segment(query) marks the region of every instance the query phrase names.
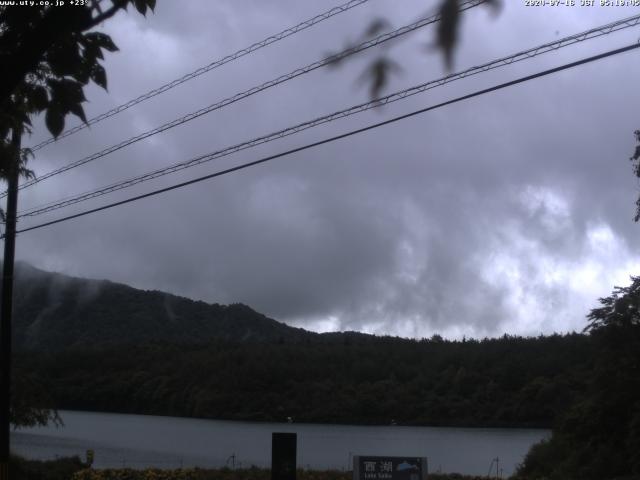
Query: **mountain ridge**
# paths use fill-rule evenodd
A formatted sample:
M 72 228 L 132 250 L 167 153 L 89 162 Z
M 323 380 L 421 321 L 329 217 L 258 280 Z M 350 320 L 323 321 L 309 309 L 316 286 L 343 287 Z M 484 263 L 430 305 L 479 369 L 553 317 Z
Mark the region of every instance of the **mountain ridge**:
M 321 334 L 290 326 L 264 315 L 241 303 L 225 305 L 194 300 L 162 291 L 138 289 L 125 284 L 104 280 L 87 279 L 39 269 L 25 262 L 16 262 L 14 294 L 14 345 L 17 350 L 33 350 L 52 351 L 70 348 L 92 348 L 163 341 L 194 344 L 199 344 L 214 340 L 242 342 L 305 341 Z
M 505 336 L 495 339 L 450 341 L 437 336 L 420 340 L 378 336 L 352 332 L 318 334 L 282 324 L 240 304 L 225 306 L 195 301 L 156 291 L 146 291 L 107 281 L 90 281 L 17 265 L 14 328 L 16 391 L 25 402 L 51 408 L 256 421 L 286 421 L 288 416 L 303 422 L 374 424 L 427 425 L 549 427 L 585 390 L 595 355 L 594 342 L 590 336 L 574 334 L 532 338 Z

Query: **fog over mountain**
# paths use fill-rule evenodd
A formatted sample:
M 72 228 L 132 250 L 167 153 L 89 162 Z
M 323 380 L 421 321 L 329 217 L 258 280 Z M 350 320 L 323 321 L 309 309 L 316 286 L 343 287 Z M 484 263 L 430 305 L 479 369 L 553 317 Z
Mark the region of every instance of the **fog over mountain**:
M 16 271 L 16 291 L 14 311 L 14 342 L 16 351 L 50 352 L 74 349 L 94 349 L 162 342 L 180 345 L 200 345 L 211 341 L 248 342 L 300 342 L 320 335 L 286 325 L 269 318 L 242 304 L 223 305 L 198 302 L 159 291 L 145 291 L 104 280 L 91 280 L 42 271 L 24 263 L 18 263 Z
M 263 315 L 244 305 L 212 305 L 157 291 L 146 291 L 107 281 L 91 280 L 42 271 L 24 263 L 18 263 L 14 330 L 16 391 L 23 399 L 33 395 L 41 405 L 63 409 L 240 420 L 285 421 L 291 416 L 298 422 L 388 424 L 392 419 L 399 424 L 414 425 L 548 427 L 576 400 L 585 396 L 587 380 L 596 355 L 594 338 L 586 335 L 574 334 L 526 338 L 506 335 L 495 339 L 447 341 L 438 336 L 417 340 L 349 332 L 319 334 L 291 327 Z

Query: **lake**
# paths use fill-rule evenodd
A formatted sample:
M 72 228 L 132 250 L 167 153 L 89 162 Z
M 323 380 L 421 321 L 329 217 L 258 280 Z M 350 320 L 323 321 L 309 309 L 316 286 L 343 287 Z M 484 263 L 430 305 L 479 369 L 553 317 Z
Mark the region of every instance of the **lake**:
M 84 459 L 87 448 L 95 451 L 94 467 L 171 468 L 196 466 L 241 468 L 253 466 L 269 467 L 271 459 L 271 432 L 296 432 L 298 437 L 298 466 L 303 468 L 351 470 L 352 455 L 387 455 L 428 457 L 429 471 L 456 472 L 466 474 L 487 475 L 493 459 L 497 457 L 504 476 L 510 475 L 521 461 L 531 445 L 550 435 L 549 430 L 531 429 L 493 429 L 385 426 L 359 426 L 234 422 L 170 417 L 65 411 L 59 411 L 65 425 L 61 428 L 45 427 L 22 429 L 12 433 L 12 451 L 26 457 L 36 459 L 50 459 L 60 456 L 80 455 Z

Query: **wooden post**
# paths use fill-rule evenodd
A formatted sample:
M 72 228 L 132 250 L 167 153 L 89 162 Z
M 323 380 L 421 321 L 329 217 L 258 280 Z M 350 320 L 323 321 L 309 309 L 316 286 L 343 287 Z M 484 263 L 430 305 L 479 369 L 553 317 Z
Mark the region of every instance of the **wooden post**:
M 272 453 L 271 480 L 296 480 L 297 444 L 297 433 L 272 433 Z

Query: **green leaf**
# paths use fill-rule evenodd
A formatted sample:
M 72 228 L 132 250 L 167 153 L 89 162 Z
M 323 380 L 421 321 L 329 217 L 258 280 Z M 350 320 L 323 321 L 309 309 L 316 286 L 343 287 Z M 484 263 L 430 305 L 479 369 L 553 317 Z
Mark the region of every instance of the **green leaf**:
M 138 12 L 142 14 L 142 15 L 146 15 L 147 5 L 146 1 L 144 0 L 134 0 L 134 5 Z
M 82 105 L 79 103 L 75 104 L 73 104 L 69 105 L 69 111 L 78 117 L 86 124 L 87 122 L 86 116 L 83 109 Z
M 79 63 L 75 71 L 71 76 L 80 83 L 84 86 L 89 82 L 91 69 L 92 67 L 92 63 L 88 61 L 83 57 Z
M 45 117 L 45 122 L 48 129 L 51 134 L 56 138 L 64 129 L 65 122 L 64 118 L 64 114 L 56 104 L 52 104 L 47 110 Z
M 100 32 L 92 32 L 85 35 L 85 39 L 92 44 L 111 52 L 114 52 L 119 50 L 118 48 L 112 40 L 110 36 Z
M 441 5 L 439 13 L 441 18 L 436 30 L 437 35 L 436 42 L 437 47 L 441 50 L 444 56 L 446 68 L 450 71 L 453 67 L 453 53 L 458 41 L 458 36 L 459 18 L 460 14 L 458 0 L 444 0 Z
M 51 79 L 47 81 L 47 82 L 51 89 L 52 97 L 52 102 L 59 104 L 62 110 L 69 111 L 69 105 L 73 104 L 80 103 L 86 100 L 83 90 L 83 85 L 79 82 L 68 79 L 57 80 Z
M 368 38 L 372 38 L 377 36 L 386 30 L 389 30 L 391 26 L 387 20 L 383 18 L 378 18 L 371 22 L 368 28 L 366 29 L 364 37 L 368 39 Z
M 146 16 L 147 10 L 149 10 L 154 11 L 156 3 L 156 0 L 133 0 L 134 5 L 138 12 Z
M 76 72 L 82 61 L 82 57 L 80 55 L 80 50 L 75 40 L 71 41 L 62 42 L 56 45 L 47 52 L 46 59 L 52 72 L 58 76 L 74 75 Z
M 83 54 L 84 58 L 91 62 L 94 62 L 96 58 L 103 59 L 104 57 L 102 53 L 101 49 L 92 33 L 89 33 L 84 35 L 80 35 L 78 41 L 82 45 L 83 49 Z
M 33 106 L 37 111 L 41 111 L 45 109 L 49 103 L 48 94 L 46 88 L 42 86 L 35 86 L 31 92 L 30 97 L 30 101 Z
M 89 53 L 93 56 L 94 60 L 95 58 L 103 60 L 104 58 L 101 48 L 97 47 L 93 50 Z
M 90 75 L 92 80 L 98 85 L 107 91 L 107 78 L 105 69 L 99 64 L 95 64 L 92 69 Z
M 380 57 L 372 63 L 360 77 L 361 80 L 367 80 L 367 77 L 371 82 L 370 91 L 370 95 L 373 100 L 380 98 L 383 91 L 389 80 L 392 73 L 400 71 L 400 67 L 390 59 L 385 57 Z

